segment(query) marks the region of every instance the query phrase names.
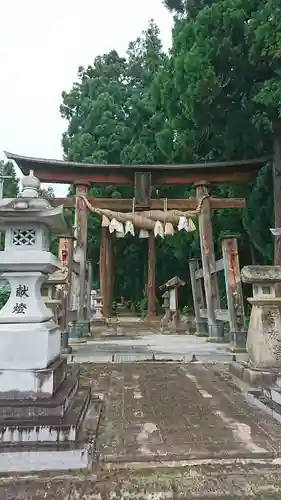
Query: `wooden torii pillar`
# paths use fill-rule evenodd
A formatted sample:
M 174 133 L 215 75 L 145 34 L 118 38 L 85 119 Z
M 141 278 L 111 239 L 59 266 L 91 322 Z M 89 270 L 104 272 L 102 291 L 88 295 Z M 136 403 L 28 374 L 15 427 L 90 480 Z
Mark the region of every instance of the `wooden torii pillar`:
M 114 253 L 113 236 L 109 232 L 108 227 L 103 227 L 102 225 L 100 235 L 100 258 L 99 262 L 100 282 L 100 293 L 103 300 L 103 314 L 104 318 L 109 318 L 112 314 L 112 306 L 114 275 Z
M 215 340 L 221 336 L 220 334 L 221 326 L 217 321 L 215 311 L 220 309 L 220 300 L 218 283 L 216 269 L 216 260 L 215 256 L 212 226 L 212 211 L 211 198 L 206 198 L 203 202 L 201 210 L 198 217 L 199 223 L 200 243 L 204 284 L 207 312 L 209 339 L 211 340 Z M 196 194 L 198 202 L 205 196 L 209 196 L 208 189 L 208 182 L 204 181 L 200 181 L 195 184 L 196 188 Z M 216 208 L 223 208 L 218 205 Z
M 79 263 L 79 292 L 78 290 L 79 297 L 77 315 L 77 323 L 84 325 L 87 320 L 86 315 L 87 308 L 85 303 L 86 295 L 86 278 L 87 256 L 87 232 L 88 210 L 83 200 L 78 196 L 81 195 L 87 196 L 89 185 L 86 181 L 76 181 L 75 185 L 76 187 L 75 221 L 75 233 L 76 238 L 74 251 L 73 253 L 75 261 Z
M 156 316 L 156 277 L 155 273 L 156 269 L 156 246 L 155 238 L 153 231 L 149 231 L 147 252 L 147 259 L 148 263 L 147 270 L 147 313 L 148 321 L 152 321 Z M 136 210 L 145 210 L 150 209 L 151 205 L 152 177 L 151 172 L 135 172 L 134 179 L 134 193 L 135 197 L 134 201 Z
M 150 232 L 148 240 L 148 265 L 147 270 L 148 268 L 147 285 L 147 296 L 148 304 L 147 306 L 148 320 L 151 321 L 156 317 L 156 280 L 155 276 L 156 258 L 156 251 L 155 238 L 154 233 Z

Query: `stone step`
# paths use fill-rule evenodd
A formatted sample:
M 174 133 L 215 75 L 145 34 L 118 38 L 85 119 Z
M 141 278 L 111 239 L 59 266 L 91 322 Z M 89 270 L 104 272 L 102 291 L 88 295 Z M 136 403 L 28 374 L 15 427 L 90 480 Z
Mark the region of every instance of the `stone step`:
M 277 388 L 281 388 L 281 376 L 279 375 L 278 375 L 275 382 L 275 385 L 279 387 Z
M 276 420 L 281 424 L 281 404 L 280 404 L 272 399 L 272 394 L 271 392 L 272 388 L 266 390 L 262 389 L 255 389 L 248 391 L 247 396 L 248 400 L 259 408 L 262 409 L 268 413 Z
M 276 385 L 272 388 L 270 389 L 271 395 L 271 400 L 278 404 L 281 405 L 281 388 Z
M 71 371 L 67 377 L 62 383 L 56 394 L 52 398 L 22 399 L 15 398 L 11 399 L 0 398 L 0 421 L 8 419 L 9 420 L 27 420 L 38 419 L 39 417 L 52 416 L 57 416 L 62 417 L 67 409 L 70 405 L 79 387 L 79 378 L 80 370 L 79 366 L 74 365 Z
M 85 416 L 90 401 L 91 393 L 90 389 L 88 390 L 78 391 L 75 395 L 71 404 L 63 416 L 64 417 L 46 414 L 46 415 L 31 419 L 30 418 L 18 420 L 19 419 L 7 419 L 9 420 L 0 419 L 0 449 L 8 445 L 20 445 L 26 443 L 32 445 L 42 443 L 55 443 L 74 442 L 76 441 L 79 428 Z

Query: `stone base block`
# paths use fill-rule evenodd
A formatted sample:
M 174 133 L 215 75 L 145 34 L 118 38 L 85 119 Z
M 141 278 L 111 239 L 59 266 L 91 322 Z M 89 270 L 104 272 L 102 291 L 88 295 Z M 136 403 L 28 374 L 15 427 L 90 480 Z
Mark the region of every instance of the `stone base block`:
M 84 320 L 84 321 L 80 323 L 82 327 L 83 335 L 84 336 L 86 337 L 90 335 L 90 321 L 86 320 Z
M 69 329 L 69 344 L 85 343 L 87 341 L 84 337 L 84 324 L 79 322 L 74 322 L 70 324 Z
M 62 383 L 59 389 L 53 397 L 45 398 L 26 398 L 22 399 L 16 398 L 11 399 L 7 398 L 0 398 L 0 421 L 4 419 L 16 419 L 27 420 L 40 417 L 52 417 L 54 416 L 63 417 L 70 406 L 77 392 L 79 384 L 79 367 L 74 367 L 71 373 Z
M 206 341 L 210 343 L 220 343 L 225 344 L 229 343 L 229 340 L 227 338 L 223 337 L 212 337 L 214 336 L 206 338 Z
M 50 415 L 48 414 L 44 416 L 25 419 L 0 419 L 0 448 L 8 445 L 21 445 L 25 443 L 29 445 L 55 443 L 57 444 L 67 442 L 65 443 L 75 442 L 77 439 L 78 431 L 87 411 L 90 399 L 90 390 L 82 392 L 76 394 L 71 405 L 67 410 L 63 417 Z
M 209 334 L 208 333 L 208 325 L 207 321 L 201 320 L 200 321 L 196 321 L 195 326 L 196 324 L 196 335 L 201 337 L 202 336 L 206 336 L 206 338 Z
M 24 370 L 44 369 L 54 360 L 60 355 L 61 335 L 59 328 L 53 321 L 48 321 L 41 323 L 28 323 L 15 325 L 11 324 L 1 325 L 0 366 L 1 370 L 7 369 Z
M 49 398 L 56 393 L 65 379 L 67 362 L 66 358 L 59 357 L 47 367 L 41 370 L 31 369 L 24 370 L 22 369 L 0 369 L 0 399 L 9 399 L 14 398 L 22 399 Z
M 20 452 L 13 447 L 7 446 L 8 450 L 2 451 L 0 444 L 0 474 L 23 473 L 46 472 L 78 470 L 84 469 L 86 471 L 91 469 L 92 463 L 91 455 L 84 449 L 83 444 L 80 448 L 72 449 L 66 449 L 58 450 L 56 443 L 52 447 L 48 447 L 48 449 L 39 449 L 38 444 L 34 450 L 21 449 Z
M 280 376 L 280 375 L 277 371 L 273 371 L 259 370 L 253 368 L 246 364 L 235 362 L 231 362 L 229 365 L 229 370 L 231 374 L 253 387 L 258 387 L 265 388 L 272 387 L 276 382 Z
M 223 324 L 218 323 L 218 324 L 208 326 L 209 334 L 207 341 L 210 342 L 217 343 L 215 342 L 227 343 L 228 341 L 229 340 L 224 337 L 224 329 Z
M 276 420 L 281 424 L 281 406 L 279 402 L 274 401 L 271 396 L 270 391 L 266 395 L 263 390 L 252 390 L 247 393 L 247 398 L 250 403 L 265 411 L 269 414 Z
M 23 372 L 27 380 L 35 386 L 35 390 L 27 392 L 25 383 L 24 391 L 17 390 L 0 392 L 0 448 L 9 445 L 24 445 L 56 443 L 75 442 L 79 428 L 83 420 L 89 404 L 91 394 L 90 390 L 79 391 L 79 381 L 80 369 L 78 365 L 73 365 L 67 377 L 67 360 L 63 357 L 56 360 L 53 364 L 43 371 Z M 12 376 L 18 376 L 18 386 L 20 386 L 22 376 L 18 372 Z M 36 387 L 36 377 L 39 382 Z
M 231 352 L 246 352 L 247 331 L 234 331 L 236 332 L 231 332 L 231 344 L 230 348 Z
M 94 319 L 91 319 L 90 324 L 90 328 L 91 330 L 97 328 L 105 328 L 106 325 L 104 320 L 101 316 L 101 318 Z
M 240 347 L 236 346 L 233 344 L 232 344 L 226 349 L 229 351 L 234 354 L 235 353 L 246 353 L 247 351 L 246 352 L 246 347 Z

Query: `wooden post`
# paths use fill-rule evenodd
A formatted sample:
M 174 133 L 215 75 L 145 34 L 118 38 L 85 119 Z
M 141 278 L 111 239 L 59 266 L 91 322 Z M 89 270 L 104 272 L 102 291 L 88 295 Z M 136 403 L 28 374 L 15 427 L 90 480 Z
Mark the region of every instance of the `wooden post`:
M 113 241 L 107 227 L 101 227 L 100 248 L 100 291 L 103 298 L 103 316 L 106 318 L 110 317 L 112 313 L 112 281 L 113 261 L 112 257 L 113 247 Z
M 200 315 L 200 308 L 204 309 L 204 297 L 203 295 L 201 279 L 196 279 L 195 273 L 199 268 L 199 260 L 195 258 L 189 260 L 189 264 L 190 276 L 192 291 L 194 311 L 195 314 L 196 332 L 197 335 L 207 335 L 208 331 L 207 327 L 206 322 Z
M 112 315 L 112 305 L 113 291 L 112 289 L 113 281 L 112 277 L 113 273 L 113 242 L 112 235 L 108 232 L 107 231 L 106 246 L 106 277 L 105 275 L 106 283 L 106 300 L 105 302 L 107 310 L 107 314 L 110 318 Z
M 111 261 L 112 265 L 111 276 L 111 284 L 112 302 L 114 297 L 115 299 L 115 293 L 116 275 L 116 255 L 115 240 L 112 234 L 111 243 L 112 246 L 111 251 Z
M 67 268 L 68 272 L 67 283 L 66 281 L 64 292 L 63 290 L 62 311 L 62 320 L 61 325 L 62 333 L 67 336 L 67 338 L 64 347 L 64 351 L 67 352 L 72 351 L 68 344 L 69 327 L 70 319 L 70 314 L 72 298 L 72 287 L 73 279 L 72 281 L 73 265 L 73 256 L 74 236 L 66 236 L 60 238 L 59 243 L 59 259 L 62 266 Z
M 86 266 L 87 244 L 87 221 L 88 217 L 87 208 L 79 195 L 83 195 L 87 196 L 88 190 L 88 185 L 84 183 L 76 183 L 76 198 L 75 219 L 76 241 L 74 252 L 74 259 L 80 264 L 79 275 L 80 290 L 79 291 L 79 301 L 77 313 L 77 322 L 83 324 L 85 319 L 85 302 L 86 280 Z
M 209 340 L 214 340 L 221 337 L 221 326 L 216 322 L 215 310 L 220 308 L 219 305 L 219 295 L 217 277 L 215 270 L 216 270 L 214 249 L 212 227 L 210 199 L 206 198 L 203 202 L 201 211 L 198 217 L 199 221 L 200 241 L 205 292 L 208 320 Z M 203 196 L 208 196 L 207 181 L 202 181 L 196 184 L 196 194 L 198 202 Z
M 227 301 L 229 318 L 229 322 L 233 348 L 235 350 L 245 349 L 246 343 L 246 337 L 245 318 L 243 297 L 240 270 L 237 237 L 233 235 L 223 237 L 222 242 L 222 249 L 224 265 L 224 274 L 225 280 Z
M 101 227 L 100 234 L 100 257 L 99 261 L 100 283 L 100 296 L 102 297 L 103 309 L 102 311 L 103 317 L 107 317 L 106 316 L 105 312 L 106 308 L 105 304 L 106 298 L 106 245 L 108 229 L 107 227 Z
M 148 310 L 148 319 L 149 321 L 154 319 L 156 315 L 156 302 L 155 298 L 156 294 L 155 271 L 156 257 L 156 251 L 155 238 L 153 232 L 150 231 L 148 241 L 148 284 L 147 288 Z
M 88 271 L 87 276 L 87 294 L 86 292 L 87 298 L 87 321 L 90 321 L 91 319 L 92 314 L 91 301 L 92 280 L 93 276 L 92 267 L 92 262 L 90 261 L 88 261 L 87 267 Z

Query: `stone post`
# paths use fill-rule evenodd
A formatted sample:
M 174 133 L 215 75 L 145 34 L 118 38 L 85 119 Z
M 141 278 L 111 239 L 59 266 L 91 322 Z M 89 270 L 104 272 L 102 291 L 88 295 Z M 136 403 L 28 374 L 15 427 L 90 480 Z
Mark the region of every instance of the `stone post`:
M 199 336 L 208 336 L 208 325 L 204 319 L 200 315 L 200 308 L 204 309 L 204 300 L 201 279 L 196 279 L 196 271 L 199 270 L 199 260 L 195 258 L 189 260 L 189 265 L 191 285 L 192 290 L 193 302 L 195 316 L 196 330 L 196 334 Z
M 244 306 L 242 287 L 240 269 L 238 249 L 237 240 L 237 236 L 232 235 L 222 237 L 222 250 L 224 266 L 224 274 L 226 290 L 227 301 L 229 320 L 231 339 L 232 345 L 231 350 L 236 351 L 245 350 L 247 333 L 246 332 Z
M 249 363 L 253 368 L 262 370 L 267 369 L 269 370 L 281 368 L 281 298 L 276 296 L 276 284 L 281 282 L 281 266 L 247 266 L 242 269 L 241 275 L 244 283 L 253 283 L 253 298 L 247 298 L 252 307 L 247 339 L 247 350 L 249 357 Z

